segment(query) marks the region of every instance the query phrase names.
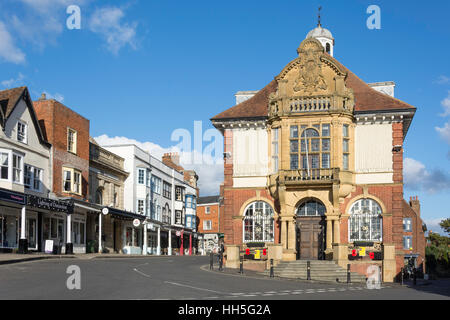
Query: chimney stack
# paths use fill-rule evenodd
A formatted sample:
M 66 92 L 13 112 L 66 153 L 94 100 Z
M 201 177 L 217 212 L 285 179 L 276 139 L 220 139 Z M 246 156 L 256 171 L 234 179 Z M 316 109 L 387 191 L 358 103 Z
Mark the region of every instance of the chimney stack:
M 38 101 L 43 101 L 47 100 L 46 95 L 46 93 L 42 93 L 40 99 L 39 97 Z
M 410 197 L 410 206 L 417 214 L 420 218 L 420 202 L 418 198 L 418 196 L 412 196 L 414 197 Z

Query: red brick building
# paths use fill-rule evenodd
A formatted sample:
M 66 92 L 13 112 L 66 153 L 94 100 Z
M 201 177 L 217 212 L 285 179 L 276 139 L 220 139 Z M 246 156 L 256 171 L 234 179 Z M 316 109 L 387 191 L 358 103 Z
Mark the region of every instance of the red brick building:
M 391 82 L 367 84 L 333 57 L 334 39 L 329 31 L 318 25 L 299 46 L 297 55 L 263 90 L 238 92 L 236 96 L 236 105 L 212 118 L 213 125 L 224 135 L 224 183 L 220 191 L 224 199 L 223 218 L 228 267 L 238 267 L 238 252 L 257 243 L 265 245 L 277 260 L 286 262 L 296 260 L 332 260 L 345 269 L 349 263 L 352 271 L 367 275 L 369 266 L 378 266 L 382 271 L 383 280 L 389 282 L 395 280 L 404 264 L 405 255 L 410 251 L 404 249 L 403 219 L 406 211 L 403 195 L 403 145 L 417 108 L 393 97 L 395 84 Z
M 197 207 L 197 231 L 201 236 L 201 240 L 199 244 L 200 248 L 204 250 L 207 253 L 212 251 L 217 252 L 220 240 L 222 237 L 223 230 L 224 225 L 222 221 L 220 202 L 220 196 L 210 196 L 206 197 L 202 197 L 198 198 Z
M 90 121 L 54 99 L 46 99 L 45 94 L 39 100 L 34 102 L 35 110 L 46 139 L 52 144 L 52 170 L 53 174 L 52 185 L 52 192 L 57 198 L 70 199 L 75 203 L 75 214 L 64 216 L 55 214 L 55 216 L 44 219 L 44 232 L 55 233 L 60 244 L 66 243 L 66 249 L 69 253 L 73 250 L 77 253 L 85 253 L 88 240 L 95 240 L 95 231 L 98 227 L 98 214 L 92 215 L 90 213 L 99 213 L 98 209 L 91 207 L 88 202 L 89 196 L 89 141 Z M 87 228 L 88 219 L 92 221 Z

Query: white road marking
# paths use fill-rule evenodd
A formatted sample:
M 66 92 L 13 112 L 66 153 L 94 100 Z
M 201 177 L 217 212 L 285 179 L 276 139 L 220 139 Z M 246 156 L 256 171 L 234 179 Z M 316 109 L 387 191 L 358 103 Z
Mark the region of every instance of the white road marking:
M 150 278 L 150 275 L 148 275 L 140 271 L 135 268 L 133 270 L 138 273 L 142 275 L 143 276 L 148 277 L 146 278 Z
M 163 282 L 165 283 L 177 286 L 186 287 L 193 289 L 204 291 L 216 293 L 221 294 L 223 294 L 224 293 L 212 290 L 196 287 L 182 284 L 168 281 Z

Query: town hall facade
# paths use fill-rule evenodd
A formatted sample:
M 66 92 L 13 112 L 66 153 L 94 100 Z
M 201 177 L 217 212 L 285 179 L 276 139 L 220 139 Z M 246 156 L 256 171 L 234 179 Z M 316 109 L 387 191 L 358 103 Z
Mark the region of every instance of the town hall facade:
M 306 260 L 332 260 L 345 269 L 349 263 L 352 271 L 367 275 L 367 267 L 372 264 L 379 266 L 382 271 L 383 281 L 393 281 L 403 266 L 406 252 L 403 241 L 403 229 L 405 205 L 403 190 L 403 144 L 417 108 L 393 97 L 395 85 L 391 82 L 367 84 L 334 58 L 334 39 L 330 32 L 319 26 L 311 31 L 297 50 L 298 56 L 285 67 L 266 87 L 259 91 L 238 92 L 236 105 L 212 118 L 212 123 L 224 135 L 224 182 L 220 190 L 224 200 L 222 209 L 228 267 L 236 267 L 239 253 L 258 242 L 270 252 L 278 252 L 270 257 L 283 261 Z

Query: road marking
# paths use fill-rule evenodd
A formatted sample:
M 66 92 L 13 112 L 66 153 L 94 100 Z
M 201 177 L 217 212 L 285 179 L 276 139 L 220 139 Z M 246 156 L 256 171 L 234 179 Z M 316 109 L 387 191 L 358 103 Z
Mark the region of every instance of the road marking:
M 223 294 L 224 293 L 212 290 L 196 287 L 182 284 L 168 281 L 163 282 L 165 283 L 177 286 L 186 287 L 193 289 L 204 291 L 216 293 L 221 294 Z
M 148 278 L 150 278 L 150 275 L 148 275 L 140 271 L 135 268 L 133 270 L 138 273 Z

